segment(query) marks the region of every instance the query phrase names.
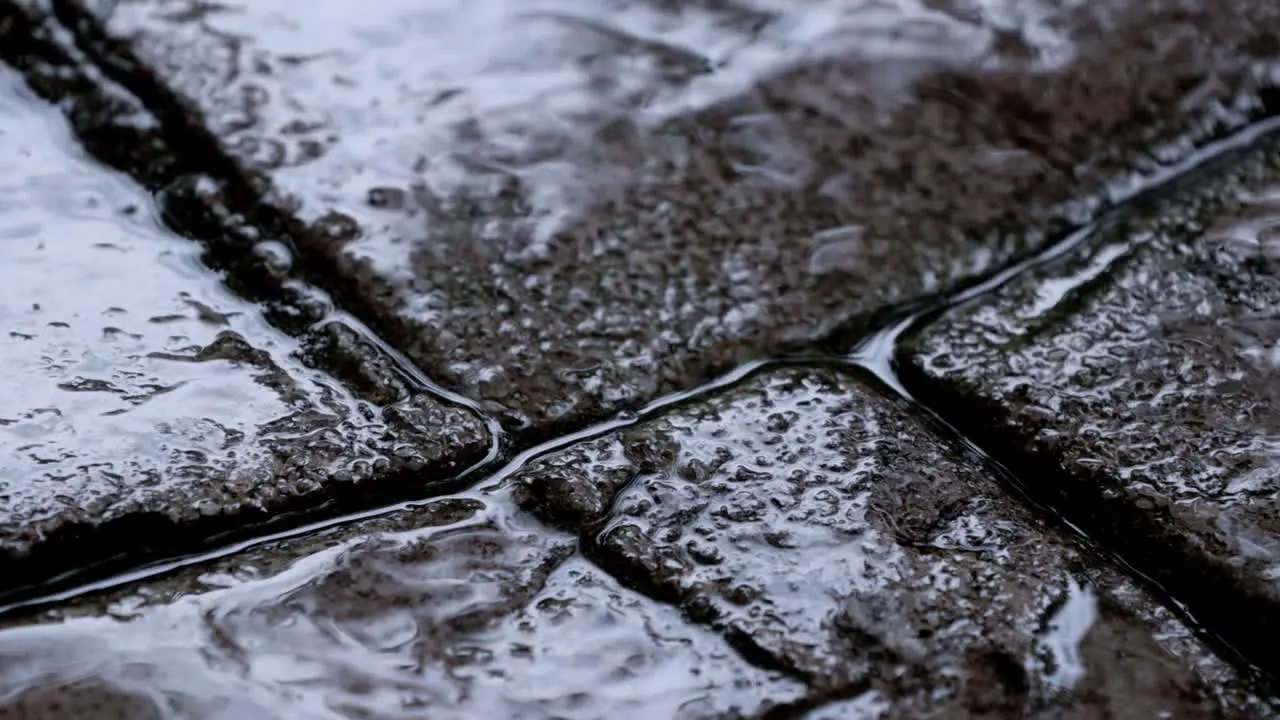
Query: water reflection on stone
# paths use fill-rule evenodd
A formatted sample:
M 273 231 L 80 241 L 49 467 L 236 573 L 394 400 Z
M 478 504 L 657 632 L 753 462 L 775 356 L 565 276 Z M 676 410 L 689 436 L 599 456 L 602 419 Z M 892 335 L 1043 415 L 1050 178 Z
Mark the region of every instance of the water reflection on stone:
M 94 532 L 114 522 L 122 532 L 104 541 L 122 553 L 147 544 L 157 516 L 176 523 L 270 513 L 288 505 L 315 504 L 340 481 L 380 479 L 396 470 L 427 469 L 447 454 L 477 457 L 489 447 L 480 419 L 388 378 L 374 382 L 376 392 L 349 387 L 322 370 L 367 369 L 378 361 L 338 322 L 313 332 L 305 344 L 265 323 L 261 308 L 235 295 L 201 260 L 202 247 L 162 226 L 153 198 L 130 180 L 96 163 L 81 149 L 56 108 L 34 98 L 14 73 L 0 67 L 0 280 L 0 452 L 5 459 L 0 481 L 0 558 L 13 585 L 29 576 L 49 577 L 100 558 L 92 541 L 49 556 L 40 554 L 69 533 Z M 41 567 L 15 568 L 35 554 Z M 273 263 L 286 262 L 276 247 Z
M 441 500 L 379 519 L 281 542 L 52 611 L 37 625 L 0 631 L 0 717 L 94 717 L 110 708 L 141 706 L 161 717 L 351 717 L 694 718 L 842 712 L 848 717 L 1101 717 L 1136 709 L 1147 715 L 1250 717 L 1269 709 L 1239 676 L 1144 590 L 1006 497 L 979 462 L 931 435 L 901 401 L 884 398 L 856 381 L 823 371 L 788 371 L 762 376 L 692 407 L 551 453 L 475 496 Z M 514 509 L 520 503 L 548 523 Z
M 1280 6 L 1271 1 L 769 0 L 390 0 L 370 5 L 272 0 L 0 0 L 0 41 L 22 8 L 97 64 L 171 126 L 153 153 L 201 166 L 156 184 L 169 222 L 198 205 L 199 222 L 253 237 L 241 254 L 273 288 L 325 286 L 386 338 L 319 302 L 284 333 L 201 262 L 199 247 L 160 225 L 151 197 L 80 154 L 55 111 L 0 73 L 0 240 L 6 244 L 0 307 L 9 337 L 0 354 L 11 410 L 0 404 L 0 450 L 19 458 L 0 482 L 0 547 L 49 578 L 98 550 L 100 524 L 161 515 L 167 531 L 114 536 L 116 559 L 216 537 L 193 522 L 221 518 L 220 530 L 296 508 L 333 515 L 376 498 L 385 483 L 423 499 L 478 455 L 573 431 L 762 356 L 841 344 L 884 316 L 1005 265 L 1232 130 L 1274 110 Z M 908 398 L 889 396 L 848 363 L 766 369 L 641 418 L 565 438 L 476 492 L 268 544 L 9 622 L 0 635 L 0 718 L 157 717 L 205 718 L 1024 717 L 1269 717 L 1280 712 L 1171 607 L 1049 513 L 1038 512 Z M 1141 203 L 1061 266 L 1041 267 L 945 322 L 914 371 L 954 390 L 959 378 L 985 392 L 945 406 L 962 432 L 980 428 L 1003 402 L 1016 408 L 1011 443 L 1040 454 L 1028 485 L 1063 459 L 1119 477 L 1040 496 L 1101 528 L 1113 550 L 1159 555 L 1157 564 L 1257 658 L 1274 659 L 1275 495 L 1276 250 L 1274 212 L 1275 149 L 1241 160 L 1226 190 Z M 81 59 L 20 64 L 29 79 L 59 75 Z M 1211 583 L 1183 567 L 1228 568 Z M 436 381 L 469 397 L 445 401 Z
M 0 717 L 376 718 L 507 718 L 704 717 L 754 711 L 799 695 L 800 683 L 747 666 L 714 634 L 687 625 L 676 610 L 640 598 L 573 554 L 571 539 L 515 523 L 478 501 L 444 501 L 397 521 L 401 527 L 437 524 L 431 529 L 381 533 L 341 543 L 257 579 L 253 553 L 221 565 L 226 573 L 206 575 L 196 586 L 231 585 L 166 603 L 126 594 L 108 610 L 117 618 L 80 618 L 58 625 L 14 629 L 0 634 Z
M 1141 566 L 1230 634 L 1231 640 L 1271 667 L 1280 662 L 1273 642 L 1280 594 L 1280 513 L 1276 493 L 1280 467 L 1280 392 L 1277 385 L 1276 342 L 1280 335 L 1280 280 L 1268 232 L 1280 219 L 1274 196 L 1280 173 L 1280 141 L 1274 132 L 1248 148 L 1226 156 L 1174 190 L 1119 213 L 1060 262 L 1023 277 L 927 329 L 914 343 L 914 361 L 932 403 L 984 417 L 977 430 L 1012 457 L 1051 469 L 1032 490 L 1043 497 L 1067 498 L 1090 532 L 1128 544 Z
M 344 274 L 393 341 L 428 373 L 485 401 L 513 429 L 539 436 L 639 405 L 794 342 L 812 342 L 839 328 L 858 331 L 885 308 L 958 285 L 1033 248 L 1064 223 L 1085 216 L 1098 200 L 1262 112 L 1262 94 L 1276 79 L 1273 43 L 1280 7 L 1269 0 L 1217 2 L 865 0 L 738 0 L 677 3 L 666 0 L 390 0 L 373 12 L 345 2 L 300 9 L 292 0 L 123 0 L 97 16 L 208 124 L 222 149 L 270 183 L 273 204 L 312 225 L 300 246 Z
M 580 532 L 587 554 L 633 587 L 682 607 L 689 616 L 719 629 L 743 651 L 797 671 L 813 687 L 834 695 L 872 693 L 847 708 L 882 706 L 884 717 L 1105 717 L 1109 715 L 1196 717 L 1219 711 L 1246 717 L 1259 710 L 1242 681 L 1153 599 L 1062 531 L 1045 525 L 1010 498 L 984 465 L 933 435 L 902 400 L 885 398 L 857 381 L 825 371 L 766 373 L 731 390 L 649 422 L 539 458 L 512 479 L 518 501 L 551 524 Z

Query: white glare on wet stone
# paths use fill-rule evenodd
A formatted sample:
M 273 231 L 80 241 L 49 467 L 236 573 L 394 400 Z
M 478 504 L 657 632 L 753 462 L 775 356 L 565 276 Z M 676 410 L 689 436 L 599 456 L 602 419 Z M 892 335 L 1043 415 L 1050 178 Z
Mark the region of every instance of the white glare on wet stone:
M 565 559 L 565 538 L 508 522 L 497 510 L 481 509 L 472 516 L 443 526 L 352 540 L 301 558 L 269 577 L 250 580 L 213 575 L 212 582 L 231 586 L 132 611 L 128 621 L 91 618 L 0 632 L 0 717 L 35 717 L 58 708 L 60 717 L 104 718 L 107 703 L 127 704 L 131 711 L 119 717 L 265 718 L 323 720 L 357 717 L 400 718 L 648 718 L 730 716 L 758 710 L 764 697 L 785 703 L 802 693 L 799 683 L 748 666 L 714 633 L 688 625 L 676 608 L 643 600 L 580 558 Z M 58 688 L 84 683 L 97 692 L 74 694 Z
M 235 330 L 271 347 L 286 340 L 254 325 L 254 308 L 236 299 L 197 263 L 198 247 L 157 227 L 148 213 L 149 197 L 125 179 L 97 167 L 79 151 L 56 110 L 32 102 L 9 73 L 0 73 L 0 234 L 6 252 L 0 301 L 6 336 L 0 354 L 3 371 L 0 421 L 6 426 L 0 442 L 9 480 L 0 484 L 12 512 L 28 515 L 55 511 L 52 495 L 88 502 L 82 510 L 94 515 L 119 496 L 119 483 L 179 481 L 183 478 L 154 476 L 155 471 L 183 455 L 189 470 L 217 463 L 239 439 L 255 433 L 255 423 L 288 412 L 284 401 L 255 382 L 252 372 L 228 372 L 225 362 L 193 362 L 195 354 L 224 330 Z
M 286 244 L 279 241 L 270 240 L 257 243 L 254 247 L 254 253 L 263 260 L 269 270 L 277 274 L 286 274 L 292 267 L 294 260 L 292 251 Z
M 1060 65 L 1072 56 L 1071 44 L 1053 23 L 1070 2 L 955 2 L 808 0 L 746 0 L 734 3 L 591 2 L 580 0 L 386 0 L 373 12 L 360 3 L 312 3 L 303 11 L 295 0 L 233 0 L 211 8 L 195 0 L 118 4 L 108 26 L 125 36 L 140 28 L 169 30 L 141 36 L 148 58 L 189 64 L 193 51 L 233 79 L 224 87 L 210 87 L 209 76 L 178 64 L 162 73 L 183 93 L 207 100 L 212 129 L 252 167 L 269 170 L 277 189 L 301 203 L 300 216 L 312 222 L 334 209 L 355 219 L 367 232 L 351 249 L 388 278 L 404 278 L 417 229 L 396 209 L 405 202 L 436 206 L 463 191 L 487 198 L 506 177 L 520 178 L 536 225 L 529 257 L 537 257 L 553 230 L 632 173 L 629 158 L 590 157 L 593 133 L 620 123 L 638 133 L 678 114 L 701 110 L 745 90 L 762 78 L 802 62 L 835 55 L 904 60 L 873 74 L 876 97 L 899 97 L 929 65 L 978 59 L 992 47 L 998 31 L 1017 31 L 1044 67 Z
M 0 454 L 5 460 L 0 479 L 0 550 L 20 553 L 69 522 L 100 523 L 144 510 L 184 516 L 217 514 L 307 488 L 278 472 L 275 483 L 261 483 L 260 475 L 284 468 L 279 456 L 298 461 L 302 449 L 320 454 L 327 447 L 344 456 L 361 455 L 364 440 L 386 429 L 341 424 L 357 403 L 323 374 L 306 368 L 294 356 L 298 343 L 265 324 L 257 307 L 234 295 L 200 259 L 202 247 L 161 227 L 151 196 L 126 178 L 97 164 L 80 149 L 58 110 L 33 98 L 14 74 L 0 70 L 0 237 L 6 257 L 0 270 Z M 258 246 L 277 267 L 288 262 L 287 250 L 277 242 Z

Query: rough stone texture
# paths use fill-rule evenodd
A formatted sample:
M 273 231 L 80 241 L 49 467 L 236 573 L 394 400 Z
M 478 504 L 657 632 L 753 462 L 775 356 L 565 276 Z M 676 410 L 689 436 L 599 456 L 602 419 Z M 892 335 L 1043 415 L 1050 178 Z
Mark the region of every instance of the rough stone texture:
M 1271 83 L 1280 9 L 1272 0 L 991 3 L 716 2 L 504 0 L 468 3 L 396 0 L 371 6 L 332 2 L 302 10 L 288 0 L 127 0 L 100 4 L 58 0 L 59 12 L 120 78 L 180 123 L 235 157 L 276 206 L 297 216 L 303 255 L 338 271 L 343 297 L 433 376 L 491 404 L 513 429 L 544 435 L 690 385 L 747 357 L 858 330 L 892 305 L 954 286 L 1032 246 L 1127 180 L 1182 156 L 1197 143 L 1265 111 L 1260 101 Z
M 713 626 L 757 665 L 780 667 L 805 680 L 817 698 L 842 699 L 813 717 L 1167 717 L 1256 716 L 1274 711 L 1249 697 L 1246 685 L 1165 608 L 1060 528 L 1043 524 L 1006 493 L 983 464 L 943 442 L 899 400 L 883 397 L 860 382 L 828 371 L 785 370 L 760 376 L 721 396 L 536 460 L 509 481 L 517 501 L 550 524 L 580 533 L 587 556 L 634 588 L 677 605 L 692 619 Z
M 502 501 L 458 498 L 432 502 L 422 508 L 364 524 L 245 553 L 202 570 L 137 588 L 113 599 L 106 611 L 116 617 L 81 617 L 0 632 L 0 719 L 145 717 L 348 718 L 684 718 L 739 717 L 801 696 L 802 684 L 745 663 L 714 633 L 686 624 L 675 609 L 635 595 L 572 553 L 573 539 L 501 512 Z
M 632 406 L 752 357 L 864 329 L 877 314 L 992 269 L 1123 192 L 1126 181 L 1187 155 L 1194 146 L 1269 111 L 1280 7 L 1263 0 L 1058 3 L 724 3 L 391 0 L 380 5 L 190 0 L 0 0 L 0 57 L 61 108 L 92 153 L 158 192 L 164 218 L 203 246 L 163 231 L 143 191 L 81 157 L 56 113 L 0 79 L 0 237 L 7 242 L 0 305 L 5 322 L 0 453 L 20 458 L 0 481 L 0 535 L 6 590 L 121 553 L 132 563 L 285 510 L 376 503 L 378 489 L 442 478 L 483 453 L 490 439 L 472 413 L 444 405 L 342 322 L 304 333 L 331 309 L 304 281 L 324 273 L 340 303 L 372 321 L 432 375 L 482 399 L 526 439 Z M 117 597 L 109 615 L 0 632 L 0 717 L 680 716 L 947 717 L 1275 716 L 1176 616 L 1057 526 L 1045 527 L 975 462 L 943 443 L 904 406 L 830 371 L 790 371 L 761 376 L 720 397 L 543 458 L 513 480 L 519 503 L 568 537 L 504 514 L 502 494 L 439 503 L 358 529 L 359 539 L 328 548 L 345 530 L 289 541 Z M 1199 453 L 1221 437 L 1246 461 L 1215 495 L 1201 463 L 1130 464 L 1108 482 L 1066 471 L 1043 482 L 1094 506 L 1085 524 L 1145 561 L 1255 658 L 1274 658 L 1269 439 L 1227 421 L 1269 413 L 1268 367 L 1275 251 L 1262 223 L 1184 261 L 1155 300 L 1133 275 L 1129 310 L 1168 302 L 1158 330 L 1117 312 L 1115 332 L 1161 338 L 1131 370 L 1184 384 L 1146 399 L 1155 418 L 1174 397 L 1181 429 L 1199 417 L 1211 431 L 1170 436 Z M 1161 208 L 1164 224 L 1216 213 L 1230 189 Z M 1015 432 L 1047 427 L 1035 457 L 1061 460 L 1063 442 L 1039 408 Z M 1103 267 L 1146 255 L 1128 235 L 1080 262 Z M 1226 338 L 1203 373 L 1168 349 Z M 1007 374 L 988 366 L 996 393 L 967 392 L 1000 411 Z M 1058 310 L 1098 289 L 1036 298 Z M 1070 343 L 1064 355 L 1095 371 L 1086 347 Z M 56 11 L 69 33 L 27 11 Z M 120 85 L 80 62 L 83 49 Z
M 1113 217 L 1061 263 L 1027 276 L 940 321 L 913 342 L 914 384 L 925 399 L 1027 470 L 1030 491 L 1061 509 L 1093 535 L 1112 543 L 1258 662 L 1280 671 L 1280 504 L 1280 406 L 1277 341 L 1280 337 L 1280 200 L 1280 145 L 1272 134 L 1254 148 L 1225 157 L 1197 177 Z
M 473 412 L 444 404 L 413 384 L 394 379 L 377 353 L 350 328 L 334 322 L 298 340 L 270 327 L 259 307 L 231 293 L 202 262 L 202 248 L 162 227 L 147 192 L 83 154 L 59 110 L 36 99 L 16 73 L 0 65 L 0 234 L 5 258 L 0 267 L 0 456 L 0 572 L 6 580 L 0 594 L 23 591 L 22 586 L 125 553 L 136 563 L 152 552 L 177 552 L 212 531 L 232 530 L 343 496 L 369 496 L 396 481 L 421 484 L 447 477 L 484 456 L 491 441 L 484 425 Z M 257 250 L 287 267 L 289 252 L 279 243 L 264 241 Z M 6 19 L 0 44 L 17 25 Z

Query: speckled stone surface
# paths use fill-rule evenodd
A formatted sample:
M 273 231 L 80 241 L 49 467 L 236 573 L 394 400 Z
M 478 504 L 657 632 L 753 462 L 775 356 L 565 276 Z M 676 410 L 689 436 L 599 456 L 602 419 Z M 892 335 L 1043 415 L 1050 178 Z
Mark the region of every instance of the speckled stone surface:
M 1275 663 L 1280 571 L 1280 509 L 1277 505 L 1280 411 L 1277 341 L 1280 337 L 1280 251 L 1274 230 L 1280 226 L 1280 148 L 1274 134 L 1250 150 L 1233 153 L 1176 187 L 1114 216 L 1058 264 L 1031 273 L 928 327 L 909 350 L 920 395 L 1026 468 L 1030 491 L 1061 507 L 1092 534 L 1114 544 L 1237 643 L 1265 661 Z
M 1017 473 L 1023 488 L 847 361 L 769 367 L 642 416 L 616 415 L 758 357 L 817 345 L 840 352 L 876 322 L 1006 265 L 1237 127 L 1274 112 L 1280 6 L 1263 0 L 913 1 L 393 0 L 373 5 L 252 0 L 0 0 L 0 457 L 0 604 L 127 568 L 135 582 L 0 619 L 0 718 L 160 717 L 867 718 L 1280 717 L 1259 677 L 1279 677 L 1272 377 L 1280 334 L 1280 150 L 1268 139 L 1123 210 L 1056 265 L 1035 268 L 910 338 L 898 380 Z M 278 527 L 456 489 L 462 468 L 552 438 L 474 490 L 280 540 Z M 158 572 L 146 564 L 252 537 L 262 544 Z M 611 425 L 566 436 L 607 415 Z
M 1268 713 L 1268 706 L 1253 704 L 1240 680 L 1161 605 L 1072 536 L 1028 512 L 981 462 L 943 440 L 901 400 L 886 398 L 857 380 L 826 371 L 786 370 L 759 376 L 732 390 L 615 434 L 574 445 L 533 462 L 509 481 L 518 501 L 547 523 L 580 533 L 586 555 L 636 589 L 681 607 L 689 618 L 717 629 L 747 657 L 790 670 L 826 697 L 860 698 L 846 708 L 851 717 L 1179 717 Z
M 23 717 L 58 706 L 61 718 L 87 717 L 107 706 L 191 716 L 233 711 L 257 717 L 327 717 L 716 718 L 1097 718 L 1120 717 L 1247 718 L 1272 716 L 1277 709 L 1151 595 L 1055 524 L 1047 524 L 1011 498 L 981 463 L 940 437 L 901 400 L 888 399 L 853 376 L 799 369 L 772 372 L 613 434 L 567 446 L 532 461 L 500 483 L 376 518 L 277 542 L 5 622 L 0 645 L 0 717 Z
M 107 4 L 60 2 L 64 17 L 80 17 L 86 43 L 137 86 L 208 132 L 281 209 L 297 218 L 303 253 L 335 270 L 345 298 L 433 377 L 487 403 L 514 430 L 543 437 L 694 384 L 749 358 L 863 329 L 882 311 L 996 268 L 1131 179 L 1185 154 L 1193 145 L 1263 111 L 1263 90 L 1271 86 L 1279 8 L 1270 1 L 1045 3 L 1014 12 L 1017 3 L 717 2 L 713 3 L 399 0 L 371 6 L 331 3 L 302 10 L 287 0 L 124 0 Z

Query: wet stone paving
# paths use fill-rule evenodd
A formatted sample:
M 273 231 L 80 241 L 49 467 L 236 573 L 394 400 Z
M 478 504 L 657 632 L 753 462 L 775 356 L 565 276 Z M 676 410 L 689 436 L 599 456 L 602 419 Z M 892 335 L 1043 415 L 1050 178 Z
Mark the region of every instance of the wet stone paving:
M 1280 6 L 1268 0 L 536 0 L 393 0 L 372 4 L 271 0 L 0 0 L 0 718 L 1280 718 L 1280 266 Z
M 254 305 L 233 295 L 215 274 L 201 267 L 199 246 L 164 229 L 146 192 L 79 153 L 58 110 L 32 103 L 12 71 L 0 70 L 5 135 L 0 140 L 6 279 L 0 294 L 8 334 L 0 352 L 5 407 L 0 445 L 5 461 L 0 518 L 0 562 L 11 581 L 24 574 L 21 564 L 38 563 L 42 573 L 55 574 L 101 558 L 104 547 L 76 547 L 86 534 L 100 536 L 115 549 L 126 552 L 140 529 L 172 535 L 174 525 L 208 524 L 215 516 L 248 516 L 231 522 L 260 522 L 274 513 L 297 510 L 339 484 L 384 482 L 395 474 L 439 472 L 462 458 L 482 458 L 490 443 L 485 425 L 475 413 L 402 386 L 380 398 L 366 398 L 325 372 L 325 360 L 374 366 L 379 360 L 357 334 L 336 322 L 305 338 L 291 338 L 267 325 Z

